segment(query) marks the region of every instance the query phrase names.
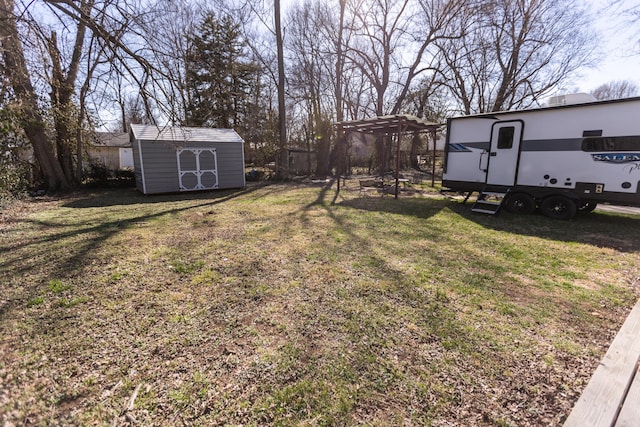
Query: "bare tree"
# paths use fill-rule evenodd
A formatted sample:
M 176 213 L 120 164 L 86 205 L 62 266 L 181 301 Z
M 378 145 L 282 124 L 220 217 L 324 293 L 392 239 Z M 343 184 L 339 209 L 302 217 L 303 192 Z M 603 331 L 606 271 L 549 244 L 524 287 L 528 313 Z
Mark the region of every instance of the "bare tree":
M 75 2 L 68 0 L 47 0 L 40 4 L 28 3 L 16 5 L 13 0 L 1 0 L 0 5 L 0 40 L 7 78 L 13 90 L 13 95 L 22 107 L 23 127 L 28 137 L 45 181 L 49 190 L 66 190 L 71 188 L 79 174 L 74 174 L 73 163 L 73 141 L 78 139 L 79 131 L 76 126 L 80 125 L 84 114 L 84 104 L 78 112 L 77 99 L 77 88 L 80 66 L 87 57 L 85 49 L 88 30 L 97 38 L 101 39 L 115 58 L 118 50 L 146 64 L 132 49 L 123 43 L 118 25 L 121 21 L 126 27 L 130 20 L 109 19 L 112 12 L 127 17 L 130 11 L 120 7 L 115 0 L 106 0 L 99 3 L 94 0 Z M 35 85 L 32 80 L 36 63 L 30 63 L 32 56 L 24 49 L 19 28 L 28 30 L 39 37 L 31 41 L 42 41 L 42 52 L 46 52 L 44 71 L 50 70 L 50 74 L 41 77 L 47 79 Z M 52 138 L 47 131 L 44 118 L 46 108 L 50 110 L 54 125 Z M 46 17 L 55 24 L 44 24 L 43 11 L 31 14 L 31 7 L 44 7 Z M 85 87 L 81 91 L 82 103 L 89 89 Z M 83 87 L 91 77 L 90 66 Z M 43 91 L 44 84 L 49 84 L 50 91 Z M 80 155 L 77 162 L 78 168 L 81 164 Z M 63 31 L 59 33 L 55 25 Z M 103 54 L 106 49 L 98 49 Z M 47 99 L 42 104 L 39 99 Z M 72 42 L 67 44 L 69 38 Z
M 52 146 L 46 131 L 43 118 L 38 101 L 36 90 L 32 83 L 17 25 L 18 18 L 14 12 L 15 5 L 13 0 L 0 0 L 0 45 L 8 80 L 13 90 L 13 95 L 21 107 L 21 112 L 23 128 L 31 145 L 49 190 L 68 190 L 73 186 L 66 177 L 61 165 L 57 160 Z
M 640 53 L 640 30 L 638 26 L 640 22 L 640 4 L 632 0 L 610 0 L 610 1 L 606 8 L 612 11 L 622 19 L 622 26 L 631 29 L 631 33 L 632 33 L 630 42 L 635 45 L 635 52 L 636 54 Z
M 278 107 L 278 116 L 279 144 L 278 142 L 279 153 L 276 165 L 276 172 L 282 177 L 288 176 L 288 156 L 286 151 L 287 141 L 287 125 L 286 116 L 285 87 L 285 75 L 284 42 L 283 38 L 280 0 L 274 0 L 274 16 L 275 38 L 277 50 L 277 85 Z
M 451 25 L 459 14 L 466 11 L 465 2 L 457 0 L 422 0 L 418 3 L 407 0 L 365 0 L 351 5 L 356 39 L 347 47 L 346 56 L 359 69 L 369 82 L 372 93 L 373 105 L 373 113 L 379 115 L 399 113 L 415 79 L 431 68 L 425 65 L 425 56 L 432 57 L 431 51 L 436 41 L 459 38 L 462 29 Z M 390 158 L 390 144 L 380 139 L 376 142 L 377 161 L 381 171 L 385 169 Z
M 235 16 L 239 16 L 239 20 L 244 23 L 244 32 L 256 60 L 269 75 L 273 83 L 275 97 L 273 101 L 277 105 L 277 109 L 272 106 L 270 98 L 267 116 L 276 115 L 277 119 L 276 169 L 276 173 L 281 177 L 286 178 L 288 174 L 287 137 L 287 80 L 285 72 L 285 45 L 284 26 L 280 0 L 269 1 L 259 0 L 238 0 L 229 2 L 225 7 Z M 268 95 L 272 92 L 268 88 L 263 91 Z M 275 43 L 275 52 L 273 48 Z
M 307 124 L 303 127 L 309 130 L 309 136 L 315 140 L 317 161 L 316 173 L 327 176 L 334 167 L 338 175 L 344 173 L 346 152 L 346 144 L 340 123 L 345 119 L 345 87 L 353 87 L 347 84 L 355 67 L 346 67 L 345 49 L 348 44 L 350 29 L 345 23 L 347 1 L 331 2 L 318 0 L 306 2 L 292 9 L 289 20 L 288 30 L 290 35 L 287 45 L 290 53 L 293 73 L 290 79 L 290 92 L 294 97 L 294 112 L 304 110 L 300 117 Z M 331 123 L 337 123 L 334 129 Z M 335 143 L 332 150 L 332 139 Z
M 633 82 L 626 80 L 619 81 L 614 81 L 603 84 L 594 89 L 591 93 L 597 100 L 608 100 L 638 96 L 640 93 L 640 88 Z
M 439 49 L 447 68 L 443 75 L 444 81 L 459 104 L 462 112 L 467 113 L 505 110 L 530 106 L 546 96 L 580 68 L 590 64 L 594 57 L 596 39 L 590 32 L 589 17 L 587 11 L 569 0 L 485 0 L 475 5 L 472 15 L 467 14 L 456 21 L 457 25 L 465 29 L 463 38 L 438 42 Z
M 336 173 L 338 180 L 338 189 L 340 186 L 340 178 L 346 171 L 346 162 L 347 142 L 342 123 L 344 119 L 343 95 L 343 83 L 342 78 L 345 66 L 345 54 L 343 46 L 345 35 L 345 20 L 346 0 L 339 0 L 339 13 L 337 35 L 334 43 L 336 49 L 335 66 L 335 84 L 334 88 L 335 98 L 335 104 L 337 127 L 337 134 L 335 154 L 336 162 Z
M 156 0 L 147 18 L 139 23 L 146 42 L 143 55 L 148 58 L 153 67 L 160 71 L 164 78 L 151 80 L 152 87 L 148 90 L 150 96 L 154 98 L 156 104 L 162 106 L 162 114 L 169 123 L 183 123 L 186 117 L 186 110 L 190 103 L 188 86 L 186 78 L 188 62 L 186 58 L 191 45 L 191 37 L 196 23 L 200 21 L 205 11 L 197 4 L 188 0 L 176 0 L 169 2 L 162 0 Z
M 301 124 L 293 127 L 303 130 L 301 137 L 310 148 L 313 144 L 316 151 L 316 174 L 325 176 L 329 174 L 329 155 L 332 134 L 331 123 L 334 118 L 331 100 L 332 96 L 330 85 L 334 75 L 330 64 L 335 55 L 327 33 L 333 33 L 334 23 L 330 17 L 332 11 L 325 1 L 308 1 L 294 6 L 289 12 L 287 28 L 290 36 L 287 46 L 290 53 L 291 71 L 289 79 L 289 95 L 293 104 L 292 113 Z
M 73 150 L 73 142 L 77 133 L 73 130 L 78 124 L 78 112 L 73 97 L 75 92 L 78 75 L 85 44 L 85 36 L 87 27 L 85 21 L 77 21 L 75 31 L 75 37 L 68 62 L 62 57 L 56 31 L 51 31 L 50 35 L 42 34 L 46 42 L 50 62 L 52 67 L 50 100 L 53 112 L 56 149 L 58 160 L 63 170 L 67 182 L 72 183 L 78 175 L 74 173 Z M 94 4 L 94 0 L 86 0 L 81 2 L 79 6 L 84 13 L 89 13 Z
M 417 117 L 427 119 L 432 122 L 437 123 L 443 122 L 449 114 L 450 110 L 445 92 L 445 88 L 437 79 L 437 74 L 433 73 L 427 77 L 423 78 L 415 88 L 410 93 L 407 99 L 405 108 Z M 418 156 L 420 151 L 423 147 L 423 139 L 420 133 L 417 132 L 412 135 L 410 153 L 410 166 L 415 169 L 420 169 Z M 432 65 L 437 68 L 438 64 Z

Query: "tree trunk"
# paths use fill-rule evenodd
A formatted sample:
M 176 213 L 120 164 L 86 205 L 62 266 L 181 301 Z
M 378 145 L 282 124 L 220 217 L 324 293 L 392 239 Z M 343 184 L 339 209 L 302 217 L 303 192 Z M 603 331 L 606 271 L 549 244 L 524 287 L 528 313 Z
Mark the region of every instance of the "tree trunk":
M 83 49 L 86 31 L 86 24 L 81 19 L 77 25 L 76 37 L 68 69 L 65 74 L 63 70 L 61 56 L 58 47 L 57 32 L 52 32 L 48 42 L 48 49 L 52 66 L 52 82 L 51 103 L 54 110 L 54 124 L 56 132 L 56 143 L 58 159 L 66 178 L 69 183 L 73 183 L 77 177 L 81 175 L 81 151 L 77 147 L 81 140 L 78 136 L 82 129 L 76 131 L 76 150 L 78 154 L 77 163 L 78 172 L 74 174 L 73 153 L 73 126 L 81 126 L 83 110 L 76 119 L 74 112 L 73 95 Z M 95 0 L 84 1 L 81 3 L 82 10 L 89 14 Z M 80 178 L 76 183 L 80 184 Z
M 341 122 L 344 120 L 343 111 L 343 94 L 342 83 L 344 63 L 343 40 L 344 17 L 345 13 L 346 0 L 340 0 L 340 6 L 338 36 L 336 44 L 336 83 L 335 88 L 336 110 L 336 119 L 338 123 L 337 129 L 336 148 L 337 161 L 336 164 L 336 173 L 339 182 L 341 175 L 346 174 L 346 157 L 347 153 L 346 146 L 346 136 Z
M 327 176 L 330 172 L 329 165 L 330 161 L 331 141 L 331 124 L 325 119 L 320 117 L 316 122 L 316 126 L 317 126 L 315 134 L 316 142 L 316 174 L 319 176 Z
M 277 49 L 278 83 L 277 87 L 278 97 L 278 123 L 279 137 L 278 150 L 279 154 L 276 165 L 277 173 L 282 177 L 288 177 L 288 156 L 286 148 L 287 139 L 286 132 L 286 118 L 285 87 L 284 62 L 284 55 L 281 19 L 280 0 L 274 0 L 275 30 Z
M 60 55 L 57 45 L 57 33 L 52 31 L 51 36 L 48 40 L 48 49 L 52 64 L 51 89 L 50 97 L 53 111 L 54 125 L 56 135 L 55 140 L 58 162 L 62 168 L 65 178 L 69 182 L 73 182 L 73 164 L 71 146 L 70 122 L 72 118 L 71 95 L 73 92 L 73 86 L 68 85 L 63 72 Z
M 15 96 L 22 106 L 22 126 L 33 149 L 49 191 L 67 190 L 71 189 L 71 185 L 65 176 L 52 148 L 51 142 L 45 133 L 44 122 L 38 107 L 36 94 L 29 75 L 21 43 L 19 39 L 14 9 L 14 0 L 0 0 L 0 45 L 6 68 L 13 71 L 7 77 L 13 89 Z
M 418 132 L 414 132 L 412 139 L 410 154 L 410 160 L 411 168 L 418 170 L 420 169 L 418 159 L 418 153 L 420 148 L 422 144 L 422 141 Z
M 385 139 L 383 135 L 375 135 L 375 157 L 374 159 L 378 176 L 384 176 L 385 170 L 385 161 L 386 163 L 385 154 Z

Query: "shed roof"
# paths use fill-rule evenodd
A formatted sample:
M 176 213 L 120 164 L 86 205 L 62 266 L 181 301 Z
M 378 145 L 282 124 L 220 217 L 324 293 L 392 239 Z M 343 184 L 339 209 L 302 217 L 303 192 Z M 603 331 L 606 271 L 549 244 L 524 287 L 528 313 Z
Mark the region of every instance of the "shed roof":
M 243 139 L 232 129 L 217 128 L 165 126 L 131 124 L 130 128 L 134 138 L 138 140 L 157 141 L 171 141 L 208 142 L 242 143 Z
M 346 132 L 357 132 L 379 134 L 393 134 L 398 133 L 400 127 L 400 132 L 407 132 L 433 130 L 442 126 L 442 124 L 432 122 L 410 115 L 398 115 L 391 115 L 374 117 L 366 119 L 353 121 L 345 121 L 340 123 Z

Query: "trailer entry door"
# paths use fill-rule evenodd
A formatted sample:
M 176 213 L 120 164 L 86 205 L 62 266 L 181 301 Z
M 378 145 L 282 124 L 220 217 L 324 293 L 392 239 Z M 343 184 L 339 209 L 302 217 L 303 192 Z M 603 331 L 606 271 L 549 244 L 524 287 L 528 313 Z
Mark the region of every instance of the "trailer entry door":
M 486 184 L 490 185 L 511 186 L 515 185 L 517 172 L 523 125 L 522 121 L 496 122 L 492 128 L 489 162 L 488 160 Z

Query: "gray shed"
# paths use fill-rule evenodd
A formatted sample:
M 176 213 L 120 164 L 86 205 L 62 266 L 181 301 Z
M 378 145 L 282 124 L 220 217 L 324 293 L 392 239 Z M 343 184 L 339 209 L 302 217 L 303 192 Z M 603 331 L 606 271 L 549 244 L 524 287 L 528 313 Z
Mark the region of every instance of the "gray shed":
M 144 194 L 149 194 L 233 188 L 241 188 L 245 186 L 244 152 L 242 139 L 233 129 L 221 129 L 186 127 L 160 127 L 153 125 L 139 125 L 131 124 L 130 129 L 130 137 L 133 153 L 136 183 L 137 188 Z

